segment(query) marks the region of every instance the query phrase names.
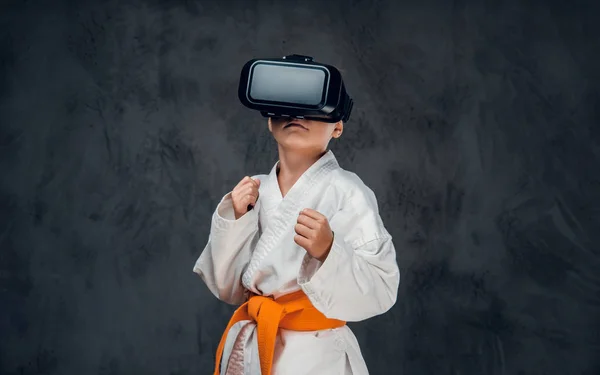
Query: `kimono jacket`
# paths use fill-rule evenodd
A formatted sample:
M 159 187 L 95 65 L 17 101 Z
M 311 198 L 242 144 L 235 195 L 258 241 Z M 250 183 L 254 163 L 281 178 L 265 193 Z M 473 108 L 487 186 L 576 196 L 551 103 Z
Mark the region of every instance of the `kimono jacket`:
M 209 238 L 193 269 L 217 298 L 227 303 L 238 305 L 245 302 L 249 291 L 255 294 L 276 298 L 302 289 L 316 308 L 328 318 L 352 322 L 361 321 L 386 312 L 395 304 L 400 277 L 392 238 L 381 220 L 375 195 L 357 175 L 341 168 L 332 152 L 328 151 L 303 174 L 283 198 L 277 179 L 278 161 L 269 174 L 253 176 L 261 181 L 258 199 L 253 209 L 235 220 L 230 192 L 223 197 L 213 214 Z M 342 327 L 311 332 L 292 331 L 280 328 L 277 336 L 272 371 L 273 375 L 369 374 L 357 340 L 348 325 Z M 220 369 L 221 374 L 256 375 L 261 373 L 257 345 L 256 326 L 253 321 L 244 320 L 237 323 L 230 329 L 226 339 Z M 326 216 L 334 236 L 332 247 L 324 263 L 312 257 L 301 247 L 294 242 L 295 227 L 299 213 L 303 208 L 311 208 Z

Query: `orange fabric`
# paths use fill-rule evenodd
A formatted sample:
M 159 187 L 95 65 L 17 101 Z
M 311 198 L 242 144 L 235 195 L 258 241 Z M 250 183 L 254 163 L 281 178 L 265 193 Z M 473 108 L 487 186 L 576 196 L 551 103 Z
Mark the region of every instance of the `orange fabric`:
M 224 332 L 217 350 L 214 375 L 219 375 L 219 368 L 227 335 L 231 327 L 236 323 L 243 320 L 253 320 L 256 324 L 259 356 L 262 375 L 271 375 L 271 369 L 273 361 L 276 337 L 279 328 L 298 331 L 312 331 L 342 327 L 347 322 L 327 318 L 313 306 L 308 297 L 301 290 L 284 296 L 276 300 L 268 297 L 253 295 L 242 305 L 236 310 Z

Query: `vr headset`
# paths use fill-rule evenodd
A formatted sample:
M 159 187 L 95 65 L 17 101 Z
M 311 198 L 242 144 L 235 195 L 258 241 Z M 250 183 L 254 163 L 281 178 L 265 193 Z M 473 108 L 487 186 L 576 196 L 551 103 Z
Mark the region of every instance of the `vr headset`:
M 354 101 L 347 94 L 341 74 L 335 67 L 314 62 L 312 57 L 294 54 L 280 58 L 254 59 L 247 62 L 242 68 L 238 91 L 239 98 L 243 105 L 251 109 L 259 111 L 265 117 L 282 117 L 301 118 L 332 123 L 349 120 Z

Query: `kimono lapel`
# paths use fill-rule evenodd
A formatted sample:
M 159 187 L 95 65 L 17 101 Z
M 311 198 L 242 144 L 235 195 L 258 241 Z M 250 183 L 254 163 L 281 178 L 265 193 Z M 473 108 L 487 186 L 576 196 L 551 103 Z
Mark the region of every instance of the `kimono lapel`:
M 251 280 L 254 273 L 259 268 L 260 264 L 273 248 L 281 243 L 282 239 L 295 224 L 299 211 L 305 207 L 302 206 L 305 201 L 308 194 L 317 183 L 323 180 L 326 175 L 335 169 L 340 168 L 332 151 L 328 151 L 301 176 L 283 198 L 278 184 L 276 170 L 279 162 L 276 163 L 269 175 L 265 193 L 266 201 L 265 209 L 269 210 L 276 206 L 277 210 L 269 224 L 265 229 L 257 243 L 251 260 L 242 278 L 242 282 L 247 289 L 251 289 Z M 276 202 L 279 202 L 278 207 Z
M 260 198 L 261 202 L 261 207 L 263 207 L 264 211 L 268 212 L 276 208 L 280 204 L 283 199 L 281 192 L 279 188 L 277 179 L 277 175 L 278 161 L 273 167 L 270 173 L 266 176 L 265 181 L 261 181 L 262 189 Z

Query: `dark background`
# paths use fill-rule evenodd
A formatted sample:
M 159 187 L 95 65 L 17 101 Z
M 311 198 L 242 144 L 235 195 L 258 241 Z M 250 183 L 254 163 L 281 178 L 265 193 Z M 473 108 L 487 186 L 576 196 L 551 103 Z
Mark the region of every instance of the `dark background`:
M 233 309 L 215 299 L 191 269 L 207 240 L 210 217 L 219 199 L 245 175 L 268 172 L 277 158 L 276 147 L 261 116 L 242 107 L 236 95 L 240 67 L 251 58 L 303 53 L 342 69 L 357 106 L 342 138 L 331 145 L 342 166 L 357 173 L 376 193 L 384 222 L 395 239 L 402 276 L 398 302 L 388 314 L 352 325 L 372 374 L 600 374 L 600 91 L 600 8 L 597 1 L 486 1 L 360 1 L 3 1 L 0 13 L 0 374 L 208 374 L 212 370 L 214 350 Z

